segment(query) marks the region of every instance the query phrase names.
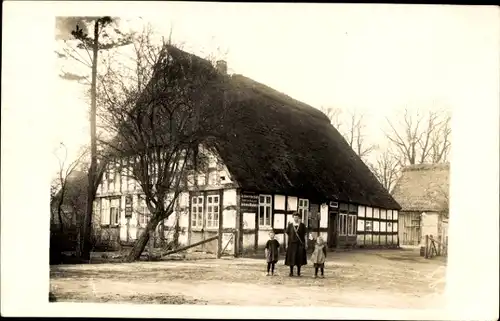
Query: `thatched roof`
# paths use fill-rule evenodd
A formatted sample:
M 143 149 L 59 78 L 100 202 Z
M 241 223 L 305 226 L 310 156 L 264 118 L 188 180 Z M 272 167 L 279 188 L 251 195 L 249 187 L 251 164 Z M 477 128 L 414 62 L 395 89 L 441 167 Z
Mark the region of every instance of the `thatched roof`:
M 355 153 L 342 136 L 331 124 L 328 118 L 319 110 L 276 91 L 266 86 L 240 75 L 234 75 L 230 78 L 228 110 L 235 118 L 233 125 L 227 132 L 225 139 L 219 139 L 216 144 L 219 152 L 229 170 L 243 189 L 272 193 L 306 196 L 314 200 L 323 201 L 331 199 L 386 208 L 399 209 L 399 205 L 383 187 L 365 164 Z
M 225 75 L 216 73 L 217 81 L 213 82 L 214 68 L 201 58 L 170 46 L 171 55 L 182 63 L 189 62 L 199 67 L 193 68 L 201 72 L 205 72 L 215 85 L 211 95 L 219 96 L 210 106 L 201 107 L 209 114 L 223 114 L 224 123 L 213 128 L 218 128 L 211 145 L 217 150 L 228 169 L 242 189 L 264 193 L 276 193 L 301 196 L 318 201 L 336 200 L 391 209 L 400 209 L 399 205 L 386 190 L 321 111 L 242 75 Z M 185 54 L 190 59 L 178 59 Z M 225 100 L 220 99 L 223 94 Z
M 439 212 L 448 210 L 449 186 L 449 164 L 424 164 L 409 166 L 403 169 L 402 174 L 395 186 L 393 192 L 393 196 L 402 207 L 402 211 L 417 211 L 421 212 L 428 211 L 435 211 Z

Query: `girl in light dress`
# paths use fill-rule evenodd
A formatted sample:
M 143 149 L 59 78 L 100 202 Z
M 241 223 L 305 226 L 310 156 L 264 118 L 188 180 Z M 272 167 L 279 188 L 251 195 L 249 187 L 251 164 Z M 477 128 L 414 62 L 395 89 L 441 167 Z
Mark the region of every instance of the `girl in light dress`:
M 324 278 L 324 268 L 326 257 L 326 245 L 322 237 L 318 236 L 316 243 L 315 248 L 311 256 L 311 260 L 314 265 L 315 271 L 314 279 L 318 277 L 318 272 L 320 269 L 321 273 L 321 278 Z

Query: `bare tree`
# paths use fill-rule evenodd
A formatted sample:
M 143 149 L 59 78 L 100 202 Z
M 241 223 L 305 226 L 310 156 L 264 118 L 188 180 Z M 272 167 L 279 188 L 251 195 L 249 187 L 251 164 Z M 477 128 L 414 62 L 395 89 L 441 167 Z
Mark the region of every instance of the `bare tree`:
M 342 116 L 342 111 L 340 108 L 328 107 L 322 106 L 320 109 L 329 119 L 332 125 L 340 132 L 342 125 L 341 114 Z
M 399 162 L 397 156 L 393 152 L 386 148 L 382 153 L 378 155 L 374 163 L 370 163 L 369 167 L 380 182 L 387 191 L 391 192 L 398 178 L 400 170 Z
M 114 27 L 113 31 L 120 36 L 112 41 L 105 27 L 113 24 L 113 18 L 107 16 L 103 17 L 73 17 L 59 18 L 58 28 L 71 26 L 72 21 L 74 24 L 74 28 L 70 33 L 78 42 L 77 48 L 84 51 L 88 55 L 89 61 L 85 60 L 84 56 L 75 48 L 65 48 L 64 53 L 57 52 L 59 57 L 69 57 L 91 68 L 91 78 L 90 82 L 91 90 L 90 125 L 90 152 L 91 158 L 88 176 L 87 209 L 85 219 L 85 223 L 83 226 L 81 248 L 78 252 L 85 261 L 90 259 L 91 244 L 90 240 L 91 236 L 93 203 L 98 185 L 97 164 L 96 116 L 96 96 L 98 55 L 99 51 L 106 50 L 130 44 L 130 37 L 122 34 L 118 28 Z M 61 77 L 71 80 L 81 80 L 86 79 L 84 76 L 68 73 L 63 73 Z M 86 24 L 93 24 L 93 37 L 86 32 Z M 105 41 L 101 43 L 100 38 L 101 34 Z M 68 36 L 62 32 L 63 37 Z
M 446 113 L 434 111 L 430 111 L 426 113 L 419 113 L 412 115 L 406 108 L 402 123 L 397 124 L 387 119 L 390 129 L 386 134 L 387 139 L 397 148 L 399 156 L 399 162 L 401 166 L 419 164 L 429 162 L 446 162 L 451 147 L 449 138 L 451 134 L 451 130 L 449 125 L 450 119 L 450 115 Z
M 340 108 L 326 107 L 321 107 L 320 110 L 329 118 L 331 123 L 342 135 L 358 156 L 364 160 L 375 150 L 376 146 L 366 141 L 365 132 L 366 127 L 363 114 L 356 111 L 351 111 L 346 115 L 349 119 L 343 119 L 344 112 Z
M 172 45 L 170 40 L 164 41 L 159 45 L 152 43 L 150 33 L 146 30 L 134 40 L 134 68 L 111 68 L 111 64 L 106 76 L 108 80 L 99 87 L 99 103 L 102 108 L 101 116 L 107 129 L 115 134 L 114 139 L 102 142 L 108 146 L 109 154 L 107 161 L 108 166 L 139 183 L 143 193 L 146 205 L 151 215 L 144 232 L 140 235 L 126 259 L 132 261 L 139 258 L 156 227 L 174 212 L 176 201 L 181 191 L 186 188 L 188 177 L 203 167 L 206 159 L 200 146 L 210 147 L 213 140 L 223 125 L 225 98 L 223 87 L 226 78 L 219 75 L 209 62 L 185 53 Z
M 67 147 L 61 141 L 58 151 L 61 153 L 54 153 L 58 160 L 59 166 L 56 178 L 51 185 L 51 208 L 54 210 L 58 220 L 60 233 L 64 232 L 64 224 L 65 220 L 64 217 L 68 213 L 64 213 L 63 204 L 67 200 L 66 195 L 68 188 L 68 178 L 73 174 L 76 169 L 83 164 L 85 159 L 88 155 L 88 149 L 84 148 L 73 162 L 68 163 Z

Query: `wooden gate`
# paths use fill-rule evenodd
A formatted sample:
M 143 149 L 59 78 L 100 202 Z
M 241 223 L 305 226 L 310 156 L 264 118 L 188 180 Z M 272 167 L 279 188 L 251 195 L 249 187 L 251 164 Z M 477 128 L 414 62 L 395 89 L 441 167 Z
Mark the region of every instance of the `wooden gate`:
M 398 221 L 400 234 L 399 237 L 401 245 L 419 245 L 421 241 L 420 213 L 416 212 L 403 212 L 405 213 L 400 213 Z

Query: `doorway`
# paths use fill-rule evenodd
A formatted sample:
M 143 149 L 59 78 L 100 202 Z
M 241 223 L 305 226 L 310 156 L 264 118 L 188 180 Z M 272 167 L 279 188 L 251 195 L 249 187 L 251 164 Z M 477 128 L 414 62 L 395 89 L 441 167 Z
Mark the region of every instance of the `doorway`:
M 337 246 L 337 217 L 338 213 L 333 211 L 329 211 L 328 218 L 328 229 L 327 244 L 329 248 L 336 248 Z

